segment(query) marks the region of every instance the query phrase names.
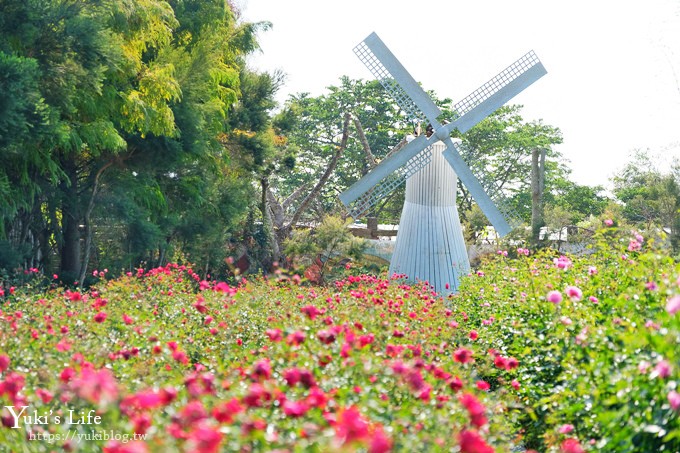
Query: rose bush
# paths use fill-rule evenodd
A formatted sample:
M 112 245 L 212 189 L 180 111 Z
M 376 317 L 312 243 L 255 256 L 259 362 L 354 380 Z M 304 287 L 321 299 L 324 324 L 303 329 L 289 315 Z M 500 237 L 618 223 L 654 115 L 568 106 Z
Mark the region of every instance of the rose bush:
M 510 416 L 522 434 L 524 446 L 542 451 L 680 451 L 680 424 L 676 389 L 680 378 L 680 316 L 677 312 L 680 292 L 680 271 L 675 262 L 638 233 L 609 227 L 600 231 L 589 254 L 579 257 L 567 257 L 548 252 L 517 259 L 497 258 L 486 263 L 483 276 L 468 280 L 453 300 L 454 306 L 476 316 L 480 323 L 493 317 L 493 324 L 480 326 L 478 346 L 497 349 L 501 354 L 515 356 L 520 362 L 518 377 L 520 402 Z
M 589 256 L 569 257 L 523 249 L 496 254 L 464 282 L 458 294 L 442 301 L 424 283 L 414 285 L 368 275 L 350 275 L 329 287 L 307 286 L 297 278 L 274 277 L 240 281 L 238 285 L 202 280 L 191 268 L 174 264 L 109 280 L 105 272 L 89 291 L 58 288 L 39 290 L 24 286 L 4 294 L 0 322 L 0 398 L 3 406 L 0 444 L 18 451 L 50 451 L 54 450 L 126 452 L 167 451 L 446 451 L 483 452 L 534 449 L 542 451 L 677 451 L 680 444 L 678 380 L 680 329 L 680 268 L 639 235 L 607 227 Z M 629 251 L 631 240 L 640 245 Z
M 479 368 L 493 368 L 494 357 L 470 339 L 466 317 L 448 308 L 423 285 L 411 286 L 370 276 L 350 276 L 327 289 L 301 285 L 298 278 L 242 281 L 236 288 L 223 282 L 202 281 L 189 267 L 169 266 L 101 282 L 86 292 L 56 288 L 40 294 L 22 287 L 6 297 L 2 309 L 1 371 L 0 393 L 4 406 L 12 406 L 15 414 L 27 405 L 25 415 L 37 412 L 37 420 L 15 419 L 7 407 L 3 411 L 0 444 L 42 452 L 60 448 L 82 451 L 270 451 L 320 451 L 358 449 L 375 452 L 405 449 L 449 450 L 463 444 L 465 452 L 513 444 L 515 430 L 502 414 L 506 407 L 504 393 L 517 393 L 510 383 L 518 370 L 510 368 L 499 376 L 506 384 L 502 391 L 488 392 L 481 384 Z M 70 423 L 69 413 L 98 415 L 101 423 Z M 93 430 L 117 434 L 119 439 L 77 439 Z M 147 435 L 144 440 L 131 438 L 134 433 Z

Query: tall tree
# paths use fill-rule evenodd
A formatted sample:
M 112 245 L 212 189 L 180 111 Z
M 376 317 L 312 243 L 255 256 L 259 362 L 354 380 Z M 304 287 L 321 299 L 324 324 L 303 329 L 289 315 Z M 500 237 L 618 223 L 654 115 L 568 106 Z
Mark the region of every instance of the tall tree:
M 277 238 L 268 199 L 270 191 L 272 174 L 291 169 L 294 164 L 294 159 L 285 143 L 275 133 L 271 120 L 271 111 L 276 107 L 275 94 L 283 82 L 282 73 L 256 73 L 245 68 L 240 74 L 242 95 L 229 122 L 232 132 L 225 143 L 234 154 L 239 156 L 245 170 L 249 172 L 259 186 L 259 195 L 256 203 L 251 205 L 251 220 L 245 229 L 243 236 L 257 238 L 257 241 L 247 241 L 255 247 L 250 247 L 249 254 L 255 258 L 256 264 L 267 270 L 280 258 L 280 242 Z M 261 220 L 258 224 L 254 221 L 256 217 Z
M 406 122 L 399 108 L 377 81 L 363 81 L 342 77 L 339 86 L 328 86 L 328 93 L 317 97 L 312 97 L 305 93 L 292 96 L 275 122 L 281 126 L 282 132 L 296 149 L 296 173 L 279 177 L 276 186 L 277 195 L 284 198 L 292 194 L 301 186 L 313 187 L 318 179 L 322 175 L 341 144 L 346 114 L 350 114 L 353 127 L 335 172 L 330 176 L 328 184 L 321 190 L 316 209 L 304 214 L 309 217 L 320 219 L 324 214 L 342 211 L 337 196 L 339 192 L 366 174 L 374 164 L 374 159 L 381 159 L 408 134 L 413 132 L 414 125 Z M 381 205 L 376 207 L 375 214 L 386 220 L 398 219 L 400 210 L 399 195 L 403 198 L 403 191 L 397 193 L 395 198 L 386 199 Z M 356 125 L 362 126 L 360 131 Z
M 0 122 L 0 131 L 13 130 L 12 136 L 3 132 L 1 152 L 6 164 L 0 172 L 0 195 L 4 237 L 40 237 L 41 247 L 55 243 L 63 277 L 83 279 L 93 246 L 93 219 L 111 218 L 112 212 L 128 238 L 128 250 L 133 240 L 148 238 L 137 245 L 143 249 L 156 248 L 180 235 L 184 244 L 201 235 L 188 226 L 192 210 L 203 209 L 220 216 L 227 224 L 239 221 L 233 210 L 249 192 L 221 138 L 228 129 L 226 122 L 229 110 L 239 97 L 239 74 L 246 54 L 256 48 L 255 32 L 263 25 L 241 23 L 228 3 L 217 0 L 169 2 L 156 0 L 100 2 L 81 2 L 70 0 L 5 0 L 0 25 L 0 83 L 14 94 L 10 102 L 0 105 L 6 119 Z M 80 250 L 84 227 L 85 251 Z M 51 255 L 47 249 L 42 251 L 42 260 Z M 16 233 L 27 228 L 30 234 Z M 114 201 L 112 193 L 122 195 Z
M 0 127 L 0 159 L 3 163 L 0 167 L 0 233 L 0 240 L 9 251 L 11 241 L 16 245 L 25 242 L 33 201 L 41 189 L 37 176 L 45 180 L 56 181 L 62 174 L 56 163 L 41 148 L 39 144 L 49 139 L 51 127 L 49 122 L 50 112 L 41 95 L 39 85 L 39 68 L 36 60 L 12 54 L 6 42 L 0 41 Z M 0 31 L 5 27 L 9 14 L 0 19 Z M 13 237 L 9 236 L 14 222 L 16 226 Z

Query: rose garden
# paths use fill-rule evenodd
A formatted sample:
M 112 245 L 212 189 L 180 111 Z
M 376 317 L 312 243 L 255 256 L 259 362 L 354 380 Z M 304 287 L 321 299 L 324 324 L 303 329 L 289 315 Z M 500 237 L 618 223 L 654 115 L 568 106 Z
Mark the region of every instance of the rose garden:
M 577 80 L 559 73 L 559 63 L 547 69 L 531 50 L 458 102 L 421 87 L 374 32 L 354 48 L 377 80 L 341 78 L 324 93 L 290 93 L 284 103 L 276 100 L 287 81 L 283 70 L 267 72 L 250 67 L 272 23 L 245 18 L 238 0 L 2 0 L 0 14 L 0 452 L 680 452 L 680 160 L 649 136 L 651 148 L 633 148 L 627 163 L 616 169 L 613 161 L 627 150 L 590 143 L 588 165 L 609 178 L 605 186 L 575 182 L 563 145 L 563 131 L 541 119 L 524 120 L 521 104 L 505 104 L 556 67 L 558 85 L 543 85 L 530 102 L 561 110 L 568 102 L 577 103 Z M 457 78 L 489 57 L 485 52 L 429 49 L 438 26 L 403 32 L 413 48 L 398 48 L 420 75 L 454 74 Z M 597 105 L 629 71 L 622 71 L 579 109 L 598 113 L 598 122 L 581 121 L 578 126 L 608 140 L 616 134 Z M 308 38 L 285 48 L 292 66 L 296 54 L 304 55 L 306 76 L 322 79 L 325 54 L 307 49 L 325 41 Z M 364 31 L 345 29 L 331 39 L 346 41 L 348 52 Z M 410 14 L 391 4 L 382 12 L 401 25 Z M 494 51 L 510 36 L 485 29 Z M 639 129 L 657 105 L 635 110 Z M 545 60 L 557 63 L 572 39 Z M 606 169 L 589 158 L 612 158 Z M 284 12 L 301 18 L 292 1 Z
M 89 290 L 65 289 L 48 282 L 53 276 L 29 273 L 26 284 L 3 294 L 0 391 L 4 407 L 0 443 L 19 451 L 85 451 L 130 452 L 163 451 L 450 451 L 473 452 L 510 451 L 675 451 L 680 444 L 680 395 L 677 390 L 680 369 L 680 268 L 656 248 L 655 240 L 612 226 L 602 227 L 589 254 L 577 257 L 524 249 L 500 250 L 465 279 L 459 293 L 442 301 L 424 283 L 405 285 L 398 276 L 368 275 L 348 264 L 339 279 L 327 286 L 310 285 L 303 279 L 278 272 L 264 278 L 243 278 L 231 283 L 201 279 L 191 268 L 172 264 L 109 279 L 104 271 L 94 272 L 99 280 Z M 103 431 L 112 437 L 78 443 L 78 436 Z

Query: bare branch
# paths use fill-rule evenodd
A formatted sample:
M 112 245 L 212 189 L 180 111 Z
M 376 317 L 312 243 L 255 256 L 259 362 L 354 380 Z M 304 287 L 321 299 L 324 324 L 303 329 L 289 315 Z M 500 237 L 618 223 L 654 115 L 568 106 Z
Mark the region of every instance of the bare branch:
M 303 201 L 293 215 L 289 225 L 292 227 L 296 224 L 307 207 L 318 195 L 323 187 L 326 183 L 335 169 L 340 157 L 347 145 L 349 134 L 349 123 L 352 116 L 347 112 L 344 117 L 342 140 L 326 170 L 316 185 Z
M 307 188 L 307 183 L 303 183 L 302 185 L 298 187 L 295 191 L 284 200 L 281 204 L 284 211 L 288 209 L 295 200 L 300 197 L 300 196 Z
M 374 168 L 377 164 L 376 160 L 371 150 L 360 121 L 356 116 L 352 115 L 353 122 L 357 131 L 358 135 L 366 156 L 370 168 Z
M 400 140 L 400 142 L 396 145 L 386 154 L 385 158 L 389 157 L 390 156 L 403 148 L 408 142 L 406 138 L 405 137 Z

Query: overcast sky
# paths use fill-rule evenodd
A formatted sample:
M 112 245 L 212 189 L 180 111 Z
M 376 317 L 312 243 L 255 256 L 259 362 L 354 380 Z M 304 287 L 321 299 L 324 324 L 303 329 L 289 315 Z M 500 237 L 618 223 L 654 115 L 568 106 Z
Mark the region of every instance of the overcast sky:
M 680 157 L 680 0 L 572 0 L 568 2 L 537 0 L 420 1 L 392 0 L 346 0 L 331 2 L 315 0 L 238 0 L 245 20 L 273 22 L 273 28 L 259 36 L 262 52 L 249 60 L 253 68 L 269 71 L 279 69 L 287 74 L 286 84 L 279 95 L 280 102 L 293 93 L 308 92 L 315 96 L 323 94 L 327 86 L 338 85 L 342 75 L 369 80 L 372 76 L 352 52 L 353 47 L 374 30 L 422 86 L 457 102 L 529 50 L 535 50 L 549 73 L 510 102 L 524 105 L 523 116 L 527 121 L 539 119 L 562 130 L 565 142 L 558 147 L 573 170 L 573 179 L 579 183 L 609 185 L 608 179 L 628 161 L 632 150 L 648 148 L 655 154 Z

